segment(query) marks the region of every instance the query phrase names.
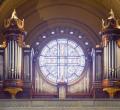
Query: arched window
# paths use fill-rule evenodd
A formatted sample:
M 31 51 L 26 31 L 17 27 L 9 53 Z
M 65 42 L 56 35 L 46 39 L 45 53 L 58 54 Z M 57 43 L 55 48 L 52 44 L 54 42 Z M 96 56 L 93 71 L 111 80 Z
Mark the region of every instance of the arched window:
M 61 38 L 61 39 L 52 40 L 47 44 L 43 48 L 40 54 L 39 61 L 39 63 L 40 69 L 44 76 L 47 80 L 54 83 L 61 82 L 65 82 L 70 83 L 74 81 L 79 79 L 82 72 L 83 72 L 85 65 L 85 56 L 83 51 L 81 47 L 75 42 L 71 40 Z

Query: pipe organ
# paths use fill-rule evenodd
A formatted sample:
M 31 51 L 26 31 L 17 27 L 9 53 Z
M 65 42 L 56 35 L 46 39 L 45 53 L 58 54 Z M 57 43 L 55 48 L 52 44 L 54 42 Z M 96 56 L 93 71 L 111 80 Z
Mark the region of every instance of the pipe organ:
M 119 91 L 120 91 L 119 86 L 120 86 L 119 82 L 120 84 L 120 59 L 119 55 L 120 51 L 120 27 L 118 21 L 115 17 L 113 12 L 111 9 L 110 14 L 110 16 L 106 21 L 102 20 L 102 29 L 101 33 L 102 39 L 102 45 L 104 53 L 104 66 L 103 83 L 103 91 L 109 92 L 108 93 L 110 97 L 114 97 L 115 93 Z
M 99 50 L 99 54 L 100 52 L 100 48 L 102 49 L 101 52 L 103 55 L 101 54 L 98 59 L 98 54 L 96 54 L 95 50 L 97 49 L 93 49 L 93 75 L 96 79 L 96 75 L 94 74 L 97 74 L 101 80 L 100 84 L 99 82 L 100 87 L 99 87 L 102 92 L 107 92 L 110 98 L 114 97 L 115 93 L 119 91 L 120 91 L 119 86 L 120 88 L 120 59 L 119 55 L 120 51 L 120 27 L 118 21 L 115 17 L 113 12 L 111 9 L 110 13 L 110 16 L 106 21 L 102 20 L 102 32 L 101 30 L 100 34 L 102 38 L 102 41 L 98 49 L 96 50 Z M 99 79 L 98 78 L 95 82 L 97 81 L 98 83 Z M 99 59 L 103 58 L 102 59 L 102 60 Z M 97 61 L 98 63 L 95 62 Z M 100 76 L 98 75 L 101 74 Z M 103 70 L 102 68 L 103 66 Z M 104 71 L 101 71 L 102 70 Z
M 24 29 L 24 20 L 25 19 L 21 20 L 16 16 L 16 11 L 14 10 L 12 14 L 11 18 L 4 20 L 3 40 L 2 44 L 0 46 L 0 98 L 36 98 L 58 98 L 61 100 L 68 98 L 84 98 L 82 97 L 91 98 L 105 98 L 109 96 L 111 98 L 115 97 L 120 91 L 120 26 L 117 19 L 116 19 L 112 10 L 111 9 L 110 16 L 106 21 L 102 20 L 102 29 L 100 33 L 101 39 L 100 45 L 96 45 L 96 47 L 92 49 L 86 49 L 86 63 L 84 70 L 80 77 L 75 83 L 69 84 L 65 81 L 61 81 L 55 84 L 54 84 L 49 81 L 44 77 L 43 76 L 39 63 L 40 54 L 42 42 L 41 45 L 38 40 L 37 43 L 32 42 L 33 46 L 32 50 L 30 46 L 25 44 L 24 39 L 26 35 L 26 33 Z M 48 75 L 50 74 L 48 70 L 44 71 L 48 71 Z M 45 62 L 44 58 L 42 62 Z M 47 66 L 45 63 L 43 66 Z M 88 50 L 91 52 L 87 52 Z M 73 73 L 76 75 L 78 74 Z M 65 65 L 67 65 L 66 62 Z M 46 68 L 49 69 L 51 68 Z
M 4 28 L 3 32 L 4 36 L 4 40 L 2 45 L 0 45 L 0 67 L 1 71 L 0 74 L 0 78 L 3 78 L 3 83 L 4 91 L 5 91 L 9 92 L 12 96 L 14 98 L 18 92 L 24 91 L 23 90 L 25 84 L 26 78 L 30 83 L 31 79 L 31 71 L 32 71 L 30 66 L 31 51 L 30 46 L 25 44 L 24 39 L 26 32 L 24 30 L 24 20 L 20 20 L 16 15 L 15 9 L 12 14 L 11 18 L 4 21 Z M 3 62 L 4 60 L 4 64 Z

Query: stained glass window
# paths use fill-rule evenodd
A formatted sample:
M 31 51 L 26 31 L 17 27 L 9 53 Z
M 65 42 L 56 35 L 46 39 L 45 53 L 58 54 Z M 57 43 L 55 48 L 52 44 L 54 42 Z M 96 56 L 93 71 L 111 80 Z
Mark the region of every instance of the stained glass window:
M 68 82 L 68 83 L 78 79 L 83 71 L 85 66 L 85 57 L 84 53 L 82 49 L 78 44 L 71 40 L 65 39 L 58 39 L 51 41 L 42 49 L 39 59 L 39 63 L 41 71 L 46 78 L 50 81 L 55 83 L 63 81 L 64 82 Z

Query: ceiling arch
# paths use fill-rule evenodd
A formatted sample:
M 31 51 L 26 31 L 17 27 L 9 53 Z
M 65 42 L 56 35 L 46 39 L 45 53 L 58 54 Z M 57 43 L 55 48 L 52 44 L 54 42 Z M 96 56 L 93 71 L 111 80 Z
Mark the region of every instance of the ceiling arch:
M 93 47 L 97 44 L 95 43 L 100 41 L 99 37 L 95 37 L 97 36 L 95 32 L 87 25 L 83 23 L 73 19 L 63 18 L 56 18 L 54 19 L 50 19 L 41 23 L 42 24 L 39 24 L 28 33 L 29 38 L 28 38 L 25 40 L 29 42 L 33 42 L 33 45 L 37 40 L 38 42 L 38 38 L 40 38 L 42 33 L 46 33 L 48 29 L 49 30 L 52 30 L 56 27 L 63 27 L 64 30 L 64 27 L 68 27 L 72 28 L 71 27 L 76 29 L 79 30 L 80 33 L 83 37 L 84 35 L 84 38 L 90 41 L 92 47 Z M 34 39 L 32 39 L 33 36 L 31 35 L 34 35 Z
M 24 18 L 25 20 L 25 28 L 28 32 L 28 35 L 26 39 L 27 42 L 31 42 L 30 38 L 36 38 L 38 33 L 43 32 L 41 31 L 45 29 L 45 25 L 47 29 L 49 26 L 48 25 L 52 25 L 52 26 L 60 23 L 63 24 L 65 24 L 65 20 L 69 22 L 68 24 L 72 23 L 71 24 L 71 26 L 77 24 L 81 29 L 86 30 L 87 35 L 90 36 L 91 36 L 91 40 L 94 46 L 98 43 L 100 42 L 100 37 L 98 34 L 101 29 L 101 19 L 107 17 L 108 11 L 110 8 L 114 8 L 113 9 L 117 15 L 115 16 L 119 16 L 119 8 L 117 8 L 117 5 L 120 4 L 120 1 L 118 0 L 73 0 L 30 0 L 10 0 L 4 0 L 0 7 L 1 19 L 0 17 L 1 30 L 2 28 L 2 24 L 4 19 L 10 17 L 11 13 L 15 7 L 19 18 Z M 83 27 L 87 27 L 86 29 Z M 45 24 L 47 23 L 47 25 L 46 25 Z

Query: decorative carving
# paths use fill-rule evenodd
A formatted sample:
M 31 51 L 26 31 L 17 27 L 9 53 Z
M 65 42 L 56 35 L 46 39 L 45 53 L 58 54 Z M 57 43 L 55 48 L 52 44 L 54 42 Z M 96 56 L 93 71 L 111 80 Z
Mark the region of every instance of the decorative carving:
M 115 19 L 114 13 L 112 9 L 111 9 L 109 13 L 111 15 L 107 18 L 110 19 Z
M 10 19 L 4 20 L 4 27 L 7 28 L 14 24 L 15 26 L 16 24 L 19 29 L 23 29 L 24 31 L 24 20 L 25 19 L 21 20 L 17 17 L 15 9 L 14 10 L 12 14 Z
M 109 13 L 110 15 L 106 21 L 105 22 L 102 18 L 102 27 L 103 31 L 104 29 L 113 27 L 116 28 L 120 28 L 119 20 L 115 18 L 115 16 L 113 10 L 111 9 Z
M 23 40 L 24 40 L 22 36 L 20 34 L 17 39 L 18 44 L 20 47 L 24 47 L 24 43 Z
M 109 41 L 108 36 L 103 36 L 102 39 L 102 44 L 103 46 L 107 46 L 107 45 Z
M 110 86 L 110 82 L 109 79 L 104 79 L 102 82 L 103 89 L 104 88 L 109 87 Z
M 120 88 L 108 87 L 109 88 L 104 88 L 103 91 L 105 91 L 109 94 L 110 98 L 114 98 L 115 93 L 119 91 L 120 91 Z
M 10 26 L 10 19 L 6 19 L 8 20 L 4 20 L 4 27 L 7 28 Z
M 21 29 L 24 28 L 24 19 L 22 20 L 19 19 L 15 22 L 17 22 L 17 26 Z
M 105 22 L 102 18 L 102 29 L 107 28 L 105 26 Z
M 16 14 L 16 10 L 14 8 L 14 11 L 12 13 L 11 19 L 18 19 L 17 15 Z
M 117 42 L 118 47 L 120 48 L 120 39 L 118 39 Z
M 5 88 L 4 91 L 6 91 L 10 93 L 13 99 L 15 98 L 15 97 L 18 92 L 22 92 L 24 90 L 21 88 L 14 87 L 16 88 L 12 87 L 7 87 L 9 88 Z
M 17 39 L 18 45 L 23 48 L 23 47 L 28 48 L 30 48 L 30 45 L 27 45 L 25 44 L 23 36 L 19 35 Z
M 6 41 L 3 41 L 2 45 L 0 45 L 1 48 L 6 48 L 7 44 Z

